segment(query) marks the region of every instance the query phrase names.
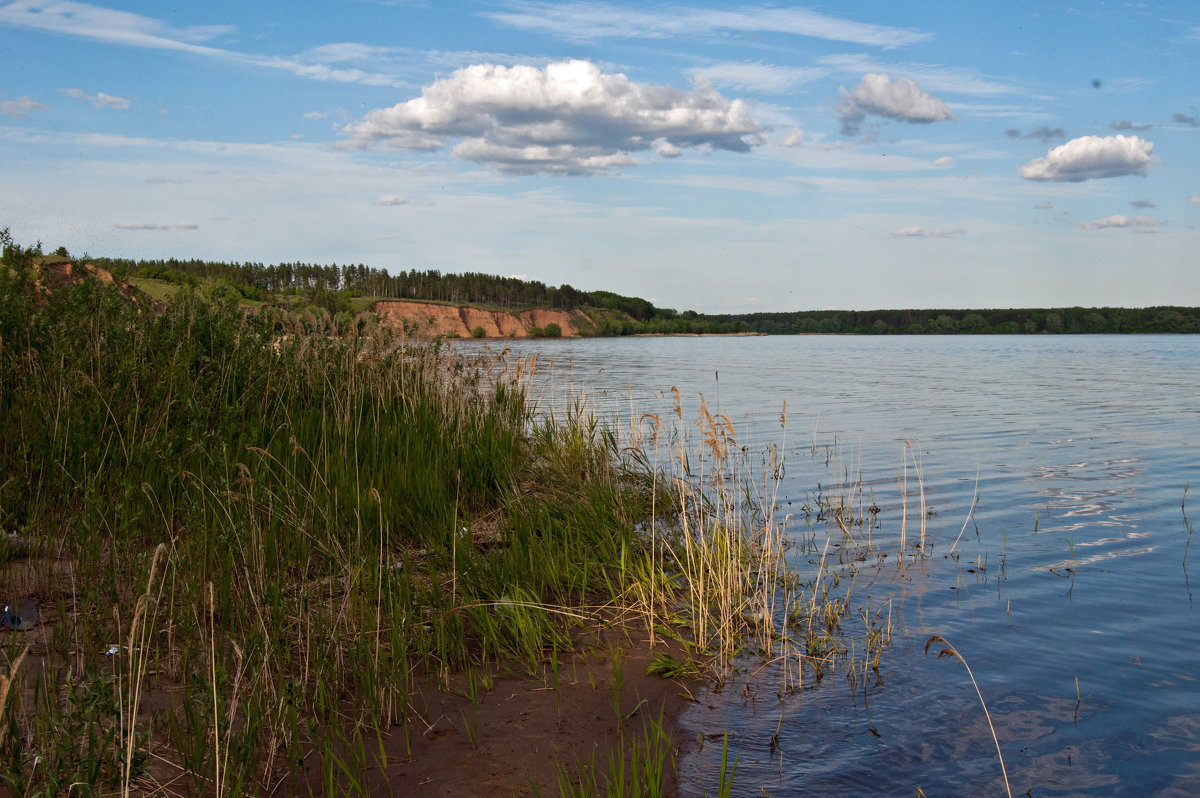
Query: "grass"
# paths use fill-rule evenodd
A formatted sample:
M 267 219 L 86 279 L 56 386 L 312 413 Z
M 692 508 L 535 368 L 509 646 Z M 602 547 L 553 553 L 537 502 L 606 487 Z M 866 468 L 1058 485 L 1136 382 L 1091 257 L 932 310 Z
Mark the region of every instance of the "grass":
M 1012 795 L 1000 746 L 991 717 L 972 671 L 966 660 L 945 638 L 939 635 L 934 635 L 925 643 L 925 652 L 927 656 L 931 644 L 937 643 L 946 646 L 938 652 L 938 658 L 949 657 L 961 663 L 966 670 L 979 699 L 995 744 L 1007 794 L 1011 798 Z
M 875 516 L 852 473 L 814 499 L 806 522 L 815 555 L 817 534 L 827 535 L 816 570 L 802 574 L 789 561 L 792 540 L 777 508 L 783 444 L 753 463 L 729 419 L 701 402 L 695 426 L 687 423 L 678 391 L 672 419 L 640 414 L 626 426 L 600 424 L 580 402 L 563 413 L 534 415 L 525 390 L 537 362 L 466 358 L 366 316 L 350 321 L 321 312 L 245 309 L 183 293 L 153 312 L 141 312 L 110 287 L 89 279 L 46 295 L 33 290 L 29 253 L 9 244 L 0 276 L 0 415 L 7 420 L 0 455 L 0 528 L 29 543 L 0 566 L 25 568 L 42 611 L 56 607 L 37 667 L 13 651 L 0 693 L 0 780 L 20 794 L 55 794 L 74 783 L 105 792 L 264 794 L 305 782 L 315 757 L 324 790 L 367 792 L 357 775 L 376 754 L 381 736 L 420 720 L 413 706 L 414 674 L 468 674 L 472 737 L 480 694 L 473 674 L 495 664 L 536 673 L 571 647 L 572 628 L 596 623 L 595 605 L 641 619 L 652 636 L 686 637 L 691 654 L 682 662 L 660 657 L 651 666 L 668 678 L 724 677 L 749 653 L 788 690 L 838 669 L 864 682 L 892 637 L 878 612 L 848 613 L 856 567 L 874 556 L 870 533 Z M 610 784 L 654 784 L 664 767 L 661 718 L 610 763 Z M 621 682 L 622 657 L 613 655 L 614 682 Z M 861 654 L 848 635 L 862 634 Z

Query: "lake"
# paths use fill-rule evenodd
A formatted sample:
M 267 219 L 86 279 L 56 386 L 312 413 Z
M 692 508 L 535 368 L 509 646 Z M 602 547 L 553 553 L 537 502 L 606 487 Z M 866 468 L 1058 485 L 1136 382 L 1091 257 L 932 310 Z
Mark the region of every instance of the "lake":
M 738 756 L 734 795 L 917 795 L 1004 794 L 1004 782 L 987 718 L 963 665 L 924 650 L 932 634 L 947 638 L 971 668 L 995 728 L 1014 795 L 1200 795 L 1200 634 L 1187 567 L 1200 553 L 1187 560 L 1190 532 L 1184 515 L 1200 503 L 1200 336 L 800 336 L 796 337 L 585 339 L 511 342 L 516 353 L 537 353 L 544 385 L 561 398 L 567 385 L 586 392 L 596 413 L 628 419 L 649 411 L 669 415 L 672 386 L 682 393 L 685 420 L 694 416 L 700 396 L 733 421 L 747 450 L 781 444 L 790 462 L 779 483 L 780 512 L 796 535 L 819 545 L 830 533 L 800 512 L 839 483 L 850 483 L 878 510 L 871 536 L 882 557 L 842 581 L 853 591 L 850 611 L 887 612 L 894 632 L 876 675 L 852 681 L 838 671 L 817 681 L 805 672 L 802 690 L 781 694 L 770 676 L 745 670 L 699 700 L 684 719 L 685 733 L 706 743 L 679 763 L 684 794 L 715 793 L 722 734 L 728 731 L 730 756 Z M 909 546 L 918 528 L 916 465 L 921 468 L 929 543 L 924 558 L 899 549 L 900 526 L 905 515 Z M 799 570 L 814 560 L 811 546 L 794 554 Z M 902 463 L 906 463 L 907 497 L 901 496 Z M 779 423 L 786 400 L 787 430 Z

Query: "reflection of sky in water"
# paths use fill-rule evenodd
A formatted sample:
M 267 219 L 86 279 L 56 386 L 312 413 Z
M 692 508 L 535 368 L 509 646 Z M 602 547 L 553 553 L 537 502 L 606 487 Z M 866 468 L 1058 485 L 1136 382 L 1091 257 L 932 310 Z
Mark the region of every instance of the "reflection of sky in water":
M 731 752 L 740 755 L 736 794 L 915 795 L 997 794 L 1003 790 L 992 740 L 969 679 L 959 663 L 922 654 L 926 638 L 941 633 L 968 659 L 993 714 L 1015 795 L 1200 795 L 1200 683 L 1200 634 L 1183 559 L 1188 538 L 1179 504 L 1186 484 L 1200 486 L 1200 337 L 795 337 L 724 339 L 662 339 L 513 342 L 516 351 L 537 351 L 555 390 L 584 387 L 592 408 L 627 421 L 646 411 L 671 417 L 672 385 L 683 395 L 685 421 L 694 421 L 702 393 L 712 412 L 728 413 L 752 459 L 769 443 L 782 443 L 788 458 L 779 493 L 790 531 L 823 546 L 826 526 L 806 527 L 800 507 L 813 504 L 816 483 L 836 494 L 847 476 L 881 512 L 871 539 L 891 556 L 853 576 L 853 607 L 889 605 L 897 633 L 882 665 L 883 685 L 853 692 L 840 675 L 779 700 L 767 675 L 756 676 L 747 699 L 739 682 L 701 702 L 687 717 L 689 732 L 732 730 Z M 897 480 L 906 439 L 920 456 L 932 555 L 902 571 L 895 564 L 902 503 Z M 714 792 L 720 743 L 685 759 L 684 793 Z M 919 533 L 915 472 L 909 459 L 907 540 Z M 793 561 L 812 570 L 811 554 L 793 553 Z M 786 432 L 778 424 L 784 400 L 789 412 Z M 976 488 L 980 499 L 968 520 Z M 779 747 L 769 746 L 778 726 Z

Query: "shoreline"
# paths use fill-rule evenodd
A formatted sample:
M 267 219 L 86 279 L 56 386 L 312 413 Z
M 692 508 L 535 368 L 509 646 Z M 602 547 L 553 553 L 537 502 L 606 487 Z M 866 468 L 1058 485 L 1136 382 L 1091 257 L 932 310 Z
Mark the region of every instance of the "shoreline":
M 602 626 L 578 632 L 575 650 L 557 652 L 559 667 L 556 676 L 550 651 L 531 674 L 493 666 L 440 679 L 431 675 L 419 680 L 409 702 L 417 717 L 377 737 L 372 764 L 363 773 L 369 794 L 446 798 L 467 795 L 557 795 L 563 767 L 577 788 L 583 768 L 586 786 L 593 778 L 604 794 L 611 761 L 630 762 L 632 745 L 644 752 L 646 735 L 660 730 L 671 739 L 663 777 L 663 796 L 679 796 L 677 764 L 695 745 L 682 737 L 681 717 L 706 681 L 676 681 L 645 672 L 653 656 L 666 652 L 683 659 L 684 645 L 659 638 L 653 647 L 636 622 L 626 627 Z M 297 788 L 320 788 L 320 765 L 313 754 L 309 783 L 291 785 Z M 471 681 L 475 681 L 476 701 L 471 701 Z M 619 694 L 619 716 L 613 700 Z

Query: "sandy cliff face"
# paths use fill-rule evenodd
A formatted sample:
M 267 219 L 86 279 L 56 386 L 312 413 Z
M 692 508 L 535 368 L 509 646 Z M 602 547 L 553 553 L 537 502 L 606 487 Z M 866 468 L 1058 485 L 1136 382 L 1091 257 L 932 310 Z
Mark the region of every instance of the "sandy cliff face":
M 379 301 L 374 309 L 405 323 L 422 335 L 471 337 L 471 331 L 477 327 L 484 329 L 484 336 L 489 338 L 528 337 L 530 329 L 536 327 L 543 328 L 552 322 L 558 324 L 564 336 L 577 336 L 582 328 L 590 327 L 590 323 L 585 315 L 579 310 L 565 311 L 539 309 L 516 312 L 494 311 L 421 302 L 399 301 Z

